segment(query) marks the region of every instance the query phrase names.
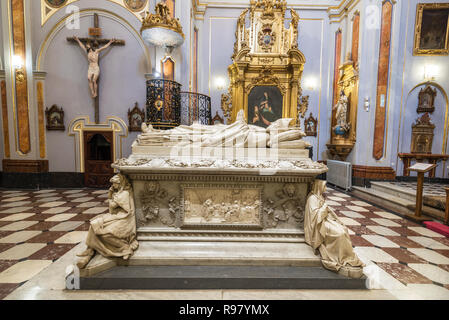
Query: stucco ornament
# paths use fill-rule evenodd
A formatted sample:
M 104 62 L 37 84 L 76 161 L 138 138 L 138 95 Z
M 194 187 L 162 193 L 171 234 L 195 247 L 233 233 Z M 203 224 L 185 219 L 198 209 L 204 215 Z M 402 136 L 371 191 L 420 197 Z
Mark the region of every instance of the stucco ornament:
M 336 215 L 334 211 L 326 204 L 323 195 L 326 188 L 326 181 L 316 180 L 314 183 L 306 204 L 304 227 L 306 243 L 319 252 L 321 256 L 323 266 L 327 269 L 352 278 L 359 278 L 363 276 L 363 269 L 364 265 L 360 260 L 354 251 L 352 245 L 347 228 L 343 224 Z
M 118 174 L 111 179 L 112 186 L 109 190 L 108 199 L 109 197 L 109 212 L 93 219 L 86 240 L 87 250 L 77 256 L 81 258 L 77 261 L 77 266 L 81 269 L 85 268 L 96 253 L 108 258 L 122 258 L 127 261 L 139 246 L 136 237 L 135 207 L 132 186 L 124 175 Z

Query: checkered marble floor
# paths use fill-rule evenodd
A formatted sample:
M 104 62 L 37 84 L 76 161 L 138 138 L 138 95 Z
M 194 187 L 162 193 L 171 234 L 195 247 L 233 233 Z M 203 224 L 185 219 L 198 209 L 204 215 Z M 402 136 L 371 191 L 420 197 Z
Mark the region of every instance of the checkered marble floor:
M 0 299 L 2 299 L 14 290 L 36 275 L 85 239 L 89 225 L 89 221 L 97 215 L 106 212 L 108 208 L 105 202 L 107 198 L 107 191 L 85 190 L 43 190 L 34 192 L 24 191 L 0 191 Z
M 31 191 L 0 191 L 0 299 L 2 299 L 46 268 L 78 244 L 85 240 L 90 220 L 97 215 L 107 211 L 107 190 L 44 190 L 35 192 Z M 420 290 L 447 292 L 449 298 L 449 239 L 419 225 L 340 192 L 330 189 L 327 193 L 327 202 L 336 212 L 343 222 L 349 229 L 355 250 L 367 266 L 366 270 L 381 282 L 386 289 L 414 288 Z
M 446 197 L 445 187 L 449 187 L 449 185 L 447 184 L 435 183 L 424 183 L 424 187 L 423 192 L 425 195 L 434 196 L 439 196 Z M 394 182 L 384 182 L 385 184 L 389 184 L 391 185 L 400 187 L 405 188 L 416 191 L 417 186 L 417 182 L 402 182 L 396 181 Z

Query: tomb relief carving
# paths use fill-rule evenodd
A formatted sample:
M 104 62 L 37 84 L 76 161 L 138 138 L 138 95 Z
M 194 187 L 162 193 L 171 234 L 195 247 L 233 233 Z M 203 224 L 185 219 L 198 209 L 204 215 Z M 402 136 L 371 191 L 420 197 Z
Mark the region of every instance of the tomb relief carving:
M 304 202 L 301 197 L 297 186 L 291 183 L 286 183 L 283 188 L 275 193 L 277 199 L 273 200 L 269 198 L 265 201 L 264 205 L 265 221 L 264 226 L 267 228 L 276 228 L 281 223 L 294 223 L 303 229 L 304 223 Z
M 186 227 L 194 225 L 197 226 L 201 225 L 206 226 L 246 226 L 261 227 L 260 217 L 261 189 L 257 187 L 249 188 L 229 188 L 183 187 L 184 199 L 184 217 L 183 222 Z
M 139 220 L 139 226 L 149 223 L 158 221 L 167 226 L 173 227 L 176 223 L 177 217 L 179 214 L 179 202 L 176 197 L 168 198 L 168 193 L 165 189 L 161 188 L 160 183 L 156 181 L 150 181 L 145 183 L 143 191 L 141 191 L 140 196 L 142 215 Z M 160 209 L 169 208 L 168 213 L 164 215 Z

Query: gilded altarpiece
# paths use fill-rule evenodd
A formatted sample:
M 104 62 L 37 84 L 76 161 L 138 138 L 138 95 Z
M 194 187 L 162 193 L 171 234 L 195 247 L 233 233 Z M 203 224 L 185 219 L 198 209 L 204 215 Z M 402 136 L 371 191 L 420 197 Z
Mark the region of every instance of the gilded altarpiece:
M 298 49 L 298 29 L 299 17 L 295 10 L 290 9 L 291 21 L 288 28 L 285 27 L 285 19 L 287 8 L 286 1 L 280 0 L 263 1 L 259 0 L 252 0 L 250 4 L 250 8 L 243 11 L 238 19 L 236 33 L 236 41 L 234 46 L 233 63 L 228 68 L 230 83 L 229 94 L 222 97 L 222 105 L 223 113 L 227 119 L 228 123 L 234 122 L 239 111 L 243 109 L 250 124 L 257 114 L 253 105 L 249 105 L 250 96 L 254 89 L 262 92 L 259 98 L 262 104 L 275 98 L 274 105 L 278 104 L 282 105 L 282 110 L 273 110 L 274 114 L 278 113 L 278 117 L 272 117 L 273 121 L 280 117 L 285 118 L 297 118 L 298 110 L 298 101 L 301 101 L 301 89 L 300 84 L 305 62 L 304 54 Z M 281 99 L 276 95 L 270 96 L 269 90 L 274 92 L 273 88 L 277 88 L 283 98 Z M 269 119 L 263 123 L 269 125 Z M 256 106 L 261 109 L 265 106 Z M 250 114 L 253 119 L 249 119 Z
M 340 160 L 344 161 L 352 150 L 356 142 L 358 93 L 359 77 L 358 72 L 355 67 L 353 61 L 349 60 L 339 67 L 341 74 L 339 79 L 337 88 L 338 96 L 336 105 L 333 107 L 332 114 L 331 143 L 327 145 L 331 156 Z

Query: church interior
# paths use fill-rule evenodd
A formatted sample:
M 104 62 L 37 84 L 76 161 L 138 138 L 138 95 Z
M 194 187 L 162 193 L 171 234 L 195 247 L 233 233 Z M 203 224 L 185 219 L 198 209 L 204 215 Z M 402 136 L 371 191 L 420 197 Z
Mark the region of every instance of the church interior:
M 49 300 L 142 299 L 273 300 L 325 299 L 334 300 L 449 300 L 449 2 L 435 0 L 1 0 L 0 9 L 0 300 Z

